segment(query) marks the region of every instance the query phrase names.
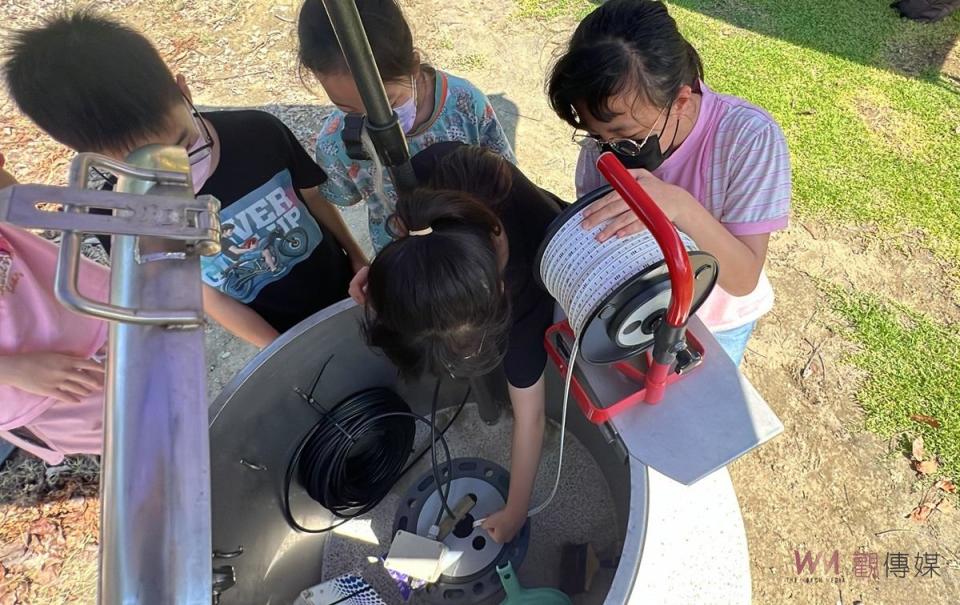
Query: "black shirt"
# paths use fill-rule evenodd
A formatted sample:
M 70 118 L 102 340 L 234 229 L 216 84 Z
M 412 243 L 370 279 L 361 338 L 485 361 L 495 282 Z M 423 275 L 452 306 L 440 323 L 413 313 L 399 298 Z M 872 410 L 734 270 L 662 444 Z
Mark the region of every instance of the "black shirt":
M 324 183 L 327 175 L 307 154 L 291 131 L 278 119 L 269 113 L 253 110 L 208 112 L 202 115 L 214 126 L 219 139 L 220 157 L 215 170 L 197 195 L 212 195 L 221 202 L 221 254 L 200 258 L 204 282 L 252 308 L 277 330 L 283 332 L 314 313 L 347 297 L 352 271 L 346 254 L 331 233 L 312 216 L 299 191 Z M 109 236 L 99 238 L 109 252 Z
M 543 373 L 547 358 L 544 342 L 545 331 L 553 322 L 555 300 L 534 280 L 536 255 L 550 224 L 560 213 L 565 204 L 560 198 L 532 183 L 518 168 L 508 163 L 512 171 L 512 183 L 509 195 L 496 206 L 509 246 L 509 256 L 504 273 L 505 286 L 511 301 L 512 324 L 504 360 L 504 367 L 509 383 L 518 388 L 525 388 L 533 385 Z M 441 159 L 460 147 L 463 143 L 448 142 L 431 145 L 413 157 L 412 164 L 419 181 L 426 182 Z

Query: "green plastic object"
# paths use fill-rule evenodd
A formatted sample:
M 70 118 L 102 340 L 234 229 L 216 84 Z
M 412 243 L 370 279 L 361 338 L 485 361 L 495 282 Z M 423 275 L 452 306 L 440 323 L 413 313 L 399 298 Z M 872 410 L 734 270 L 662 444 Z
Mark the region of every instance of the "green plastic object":
M 500 605 L 572 605 L 571 599 L 564 593 L 552 588 L 545 588 L 525 589 L 520 584 L 509 560 L 505 565 L 496 567 L 507 596 Z

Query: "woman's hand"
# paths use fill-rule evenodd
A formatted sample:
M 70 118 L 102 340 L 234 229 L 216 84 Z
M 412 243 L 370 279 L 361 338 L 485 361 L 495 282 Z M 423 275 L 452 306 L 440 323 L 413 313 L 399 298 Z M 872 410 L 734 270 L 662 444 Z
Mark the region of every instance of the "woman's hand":
M 598 241 L 603 242 L 612 237 L 625 237 L 645 230 L 646 226 L 615 190 L 589 206 L 583 213 L 584 219 L 582 226 L 588 230 L 608 221 L 610 221 L 597 236 Z M 664 213 L 670 221 L 676 223 L 685 212 L 691 202 L 696 203 L 693 197 L 685 190 L 677 186 L 666 183 L 643 169 L 630 169 L 630 173 Z
M 359 269 L 354 277 L 350 282 L 348 292 L 351 298 L 361 306 L 366 304 L 366 294 L 369 272 L 369 265 L 365 265 Z
M 518 512 L 508 508 L 504 508 L 486 518 L 482 524 L 482 528 L 487 531 L 493 540 L 499 544 L 507 543 L 512 540 L 521 529 L 526 521 L 528 511 L 522 510 Z
M 15 355 L 0 357 L 0 383 L 4 383 L 34 394 L 50 397 L 69 402 L 78 403 L 83 398 L 103 389 L 104 367 L 93 360 L 57 353 L 21 353 Z

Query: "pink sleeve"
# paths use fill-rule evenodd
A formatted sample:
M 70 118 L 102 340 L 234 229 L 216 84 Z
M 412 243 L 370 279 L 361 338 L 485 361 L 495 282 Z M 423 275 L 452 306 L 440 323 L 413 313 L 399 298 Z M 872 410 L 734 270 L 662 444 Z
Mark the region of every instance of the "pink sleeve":
M 721 222 L 733 235 L 752 235 L 772 232 L 786 227 L 788 223 L 792 188 L 790 158 L 785 139 L 782 132 L 775 122 L 771 121 L 730 152 L 736 155 L 730 161 L 730 172 Z
M 599 156 L 597 151 L 585 148 L 581 148 L 578 158 L 576 169 L 575 178 L 576 193 L 578 198 L 604 185 L 608 185 L 606 181 L 599 172 L 596 166 L 596 162 Z

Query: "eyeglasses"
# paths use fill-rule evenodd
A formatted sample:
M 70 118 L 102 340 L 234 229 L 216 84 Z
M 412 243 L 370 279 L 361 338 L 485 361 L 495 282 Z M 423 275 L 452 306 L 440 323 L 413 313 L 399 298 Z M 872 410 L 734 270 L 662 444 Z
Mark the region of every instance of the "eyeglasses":
M 602 152 L 608 149 L 620 154 L 633 157 L 640 156 L 642 148 L 653 134 L 653 132 L 665 108 L 662 108 L 659 113 L 654 123 L 650 128 L 646 136 L 639 142 L 633 139 L 617 137 L 605 140 L 596 135 L 575 131 L 570 138 L 575 143 L 586 149 L 594 150 L 598 152 Z
M 198 131 L 203 138 L 204 144 L 197 148 L 188 152 L 188 159 L 191 166 L 195 165 L 207 158 L 212 152 L 213 140 L 205 121 L 190 100 L 186 95 L 182 95 L 189 108 L 196 127 Z
M 481 336 L 480 344 L 474 352 L 458 359 L 454 362 L 442 361 L 445 368 L 452 378 L 483 374 L 487 373 L 499 364 L 500 357 L 496 356 L 489 360 L 482 360 L 481 357 L 484 352 L 484 346 L 487 336 L 487 329 L 485 329 Z M 486 363 L 475 363 L 482 361 L 486 361 Z M 465 367 L 474 365 L 477 367 Z
M 197 148 L 188 152 L 188 161 L 191 166 L 196 165 L 208 157 L 212 152 L 213 144 L 213 140 L 205 121 L 201 117 L 199 112 L 188 98 L 184 95 L 182 95 L 190 111 L 198 132 L 204 138 L 204 144 Z M 118 178 L 114 175 L 105 173 L 94 167 L 89 168 L 95 175 L 94 180 L 101 180 L 111 187 L 115 186 Z

